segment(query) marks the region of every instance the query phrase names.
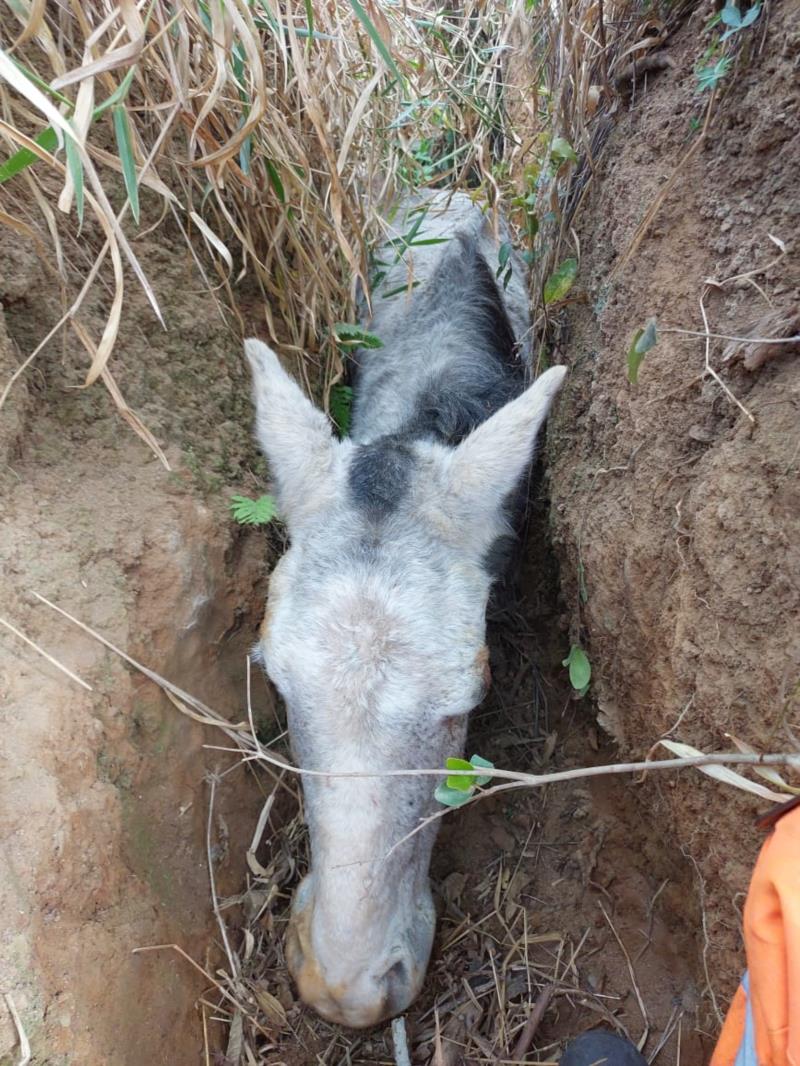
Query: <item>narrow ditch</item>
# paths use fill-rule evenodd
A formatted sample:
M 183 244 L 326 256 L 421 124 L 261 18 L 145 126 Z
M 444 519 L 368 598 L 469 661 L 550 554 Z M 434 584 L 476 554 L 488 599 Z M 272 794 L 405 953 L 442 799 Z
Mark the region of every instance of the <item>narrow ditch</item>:
M 425 989 L 405 1020 L 413 1061 L 421 1063 L 441 1062 L 555 1061 L 565 1041 L 595 1024 L 614 1028 L 642 1044 L 649 1059 L 679 1055 L 689 1065 L 706 1061 L 711 1043 L 697 1030 L 703 971 L 697 935 L 700 920 L 691 868 L 670 839 L 668 829 L 651 823 L 640 787 L 625 778 L 598 778 L 585 785 L 564 784 L 490 798 L 447 816 L 434 852 L 432 871 L 440 920 Z M 575 700 L 561 662 L 568 647 L 568 619 L 559 597 L 558 569 L 548 542 L 548 504 L 539 481 L 512 576 L 496 597 L 489 616 L 493 691 L 472 718 L 468 748 L 502 766 L 534 772 L 616 761 L 613 747 L 597 728 L 589 699 Z M 241 1029 L 271 1064 L 393 1062 L 389 1027 L 357 1034 L 330 1026 L 297 1003 L 284 966 L 282 943 L 292 889 L 305 870 L 306 842 L 294 781 L 260 774 L 259 794 L 277 797 L 255 856 L 230 849 L 233 838 L 250 843 L 260 808 L 234 803 L 223 816 L 225 879 L 231 893 L 222 909 L 240 967 L 236 988 L 262 1032 L 245 1022 Z M 263 590 L 242 611 L 246 623 L 226 645 L 220 666 L 242 681 L 242 646 L 255 634 Z M 263 741 L 275 741 L 282 716 L 265 682 L 253 674 L 254 704 Z M 533 1003 L 552 987 L 550 1006 L 527 1048 L 518 1044 Z M 216 1040 L 223 1050 L 240 1039 L 240 1020 L 216 1028 Z

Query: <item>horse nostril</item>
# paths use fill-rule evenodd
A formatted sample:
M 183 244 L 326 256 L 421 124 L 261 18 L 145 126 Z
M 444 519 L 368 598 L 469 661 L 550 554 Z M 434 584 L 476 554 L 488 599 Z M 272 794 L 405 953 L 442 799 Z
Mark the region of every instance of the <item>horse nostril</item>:
M 409 985 L 409 972 L 406 963 L 402 960 L 397 960 L 389 969 L 384 976 L 384 980 L 389 1004 L 393 1005 L 401 999 L 406 997 Z

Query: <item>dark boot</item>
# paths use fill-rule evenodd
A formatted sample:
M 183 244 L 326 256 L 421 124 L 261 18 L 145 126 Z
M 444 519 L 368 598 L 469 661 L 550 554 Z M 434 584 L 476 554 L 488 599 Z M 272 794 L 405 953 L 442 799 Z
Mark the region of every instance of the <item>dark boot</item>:
M 647 1066 L 647 1062 L 634 1045 L 618 1034 L 609 1030 L 595 1029 L 583 1033 L 567 1046 L 560 1060 L 559 1066 Z

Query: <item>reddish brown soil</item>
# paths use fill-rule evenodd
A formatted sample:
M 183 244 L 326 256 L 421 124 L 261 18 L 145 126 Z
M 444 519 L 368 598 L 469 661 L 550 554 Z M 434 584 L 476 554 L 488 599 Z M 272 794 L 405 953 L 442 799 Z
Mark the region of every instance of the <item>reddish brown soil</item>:
M 562 349 L 573 371 L 548 436 L 552 484 L 552 529 L 574 632 L 580 631 L 595 668 L 594 691 L 601 721 L 624 754 L 640 756 L 685 713 L 672 736 L 705 750 L 730 750 L 729 732 L 761 751 L 787 751 L 786 725 L 800 721 L 797 697 L 800 678 L 800 434 L 797 347 L 785 347 L 757 369 L 747 370 L 740 357 L 722 363 L 726 341 L 712 341 L 710 358 L 753 422 L 704 373 L 704 340 L 664 333 L 641 367 L 638 386 L 626 380 L 626 354 L 635 330 L 655 316 L 660 326 L 703 330 L 699 301 L 705 278 L 728 278 L 760 267 L 777 256 L 770 234 L 786 242 L 788 254 L 777 267 L 754 277 L 763 293 L 745 279 L 710 294 L 706 302 L 711 331 L 746 336 L 771 308 L 798 333 L 798 200 L 794 176 L 800 164 L 799 4 L 790 0 L 770 6 L 767 44 L 744 51 L 705 145 L 686 166 L 639 251 L 613 276 L 639 222 L 692 140 L 690 121 L 707 102 L 695 94 L 693 68 L 706 41 L 702 29 L 712 10 L 707 4 L 698 9 L 667 47 L 675 67 L 653 77 L 634 107 L 620 118 L 604 149 L 591 191 L 576 221 L 581 249 L 582 296 L 567 315 Z M 643 794 L 650 816 L 698 864 L 694 897 L 705 888 L 709 970 L 721 1006 L 731 994 L 743 965 L 738 914 L 760 839 L 752 817 L 764 804 L 688 771 L 679 777 L 657 778 Z M 578 602 L 581 566 L 587 602 Z
M 201 962 L 215 960 L 206 863 L 207 768 L 228 766 L 233 756 L 202 751 L 210 733 L 177 713 L 160 691 L 108 651 L 34 599 L 35 590 L 66 608 L 121 647 L 226 713 L 240 719 L 245 660 L 255 619 L 249 615 L 263 572 L 263 538 L 241 538 L 225 516 L 221 498 L 205 503 L 187 466 L 204 431 L 191 436 L 158 416 L 164 393 L 148 405 L 151 422 L 166 440 L 177 474 L 169 475 L 115 414 L 103 389 L 67 392 L 63 385 L 79 380 L 80 352 L 70 349 L 44 356 L 12 395 L 3 423 L 1 614 L 94 688 L 88 693 L 3 629 L 0 635 L 0 913 L 0 989 L 12 992 L 39 1064 L 199 1063 L 204 1039 L 195 1000 L 208 983 L 171 949 L 135 956 L 133 948 L 175 942 Z M 3 383 L 30 337 L 43 333 L 53 308 L 41 295 L 46 283 L 36 263 L 4 243 L 2 289 L 7 330 L 0 338 Z M 243 769 L 229 777 L 215 813 L 215 861 L 222 892 L 239 887 L 243 839 L 251 833 L 260 793 Z M 230 334 L 208 302 L 185 291 L 197 283 L 179 260 L 161 280 L 163 295 L 180 294 L 180 326 L 235 366 Z M 141 330 L 126 323 L 125 343 L 142 378 L 163 381 L 182 372 L 174 336 L 149 355 Z M 16 1036 L 4 1004 L 0 1014 L 0 1062 L 17 1062 Z M 219 387 L 191 402 L 201 423 L 222 421 L 215 407 Z M 147 390 L 128 375 L 129 394 L 148 408 Z M 197 347 L 183 333 L 183 364 L 197 360 Z M 220 826 L 227 826 L 228 848 L 220 848 Z

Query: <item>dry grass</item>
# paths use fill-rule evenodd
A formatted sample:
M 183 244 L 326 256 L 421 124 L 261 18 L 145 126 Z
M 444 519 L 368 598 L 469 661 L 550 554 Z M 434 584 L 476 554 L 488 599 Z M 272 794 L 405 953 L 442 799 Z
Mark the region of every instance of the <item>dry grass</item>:
M 553 312 L 540 300 L 544 281 L 565 254 L 580 255 L 569 222 L 582 201 L 622 85 L 637 86 L 636 62 L 664 41 L 671 23 L 645 14 L 629 1 L 566 0 L 554 6 L 519 0 L 490 4 L 469 0 L 458 10 L 442 12 L 426 1 L 380 6 L 374 0 L 283 5 L 277 0 L 207 0 L 43 3 L 14 0 L 0 24 L 0 135 L 10 155 L 0 170 L 0 220 L 41 255 L 62 292 L 64 319 L 26 357 L 20 374 L 66 323 L 88 351 L 86 385 L 102 378 L 122 414 L 166 464 L 161 447 L 128 407 L 114 379 L 112 357 L 130 283 L 144 287 L 156 316 L 161 314 L 153 288 L 135 254 L 136 238 L 165 224 L 181 228 L 210 293 L 235 310 L 237 283 L 249 275 L 264 294 L 265 333 L 297 355 L 307 382 L 322 380 L 324 396 L 343 371 L 332 327 L 353 318 L 354 284 L 370 289 L 369 250 L 398 191 L 435 184 L 468 189 L 489 205 L 501 203 L 512 213 L 521 245 L 533 262 L 537 339 L 544 340 Z M 102 336 L 93 335 L 81 310 L 96 286 L 106 286 L 111 295 Z M 92 257 L 90 270 L 74 251 L 86 236 Z M 0 392 L 1 407 L 18 374 Z M 552 150 L 562 137 L 570 151 Z

